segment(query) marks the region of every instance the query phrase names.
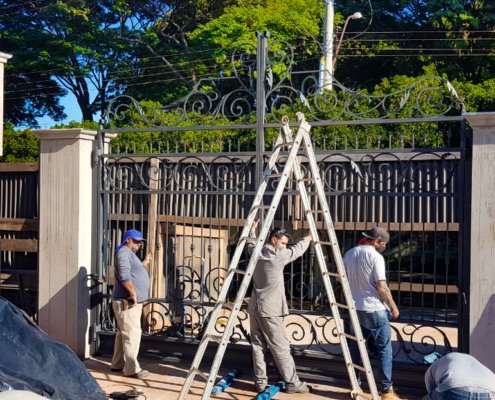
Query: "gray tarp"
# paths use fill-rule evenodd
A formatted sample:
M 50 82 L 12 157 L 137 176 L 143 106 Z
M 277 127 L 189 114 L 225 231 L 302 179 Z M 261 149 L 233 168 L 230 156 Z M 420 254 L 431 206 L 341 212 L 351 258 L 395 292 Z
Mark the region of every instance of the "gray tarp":
M 0 297 L 0 391 L 10 388 L 30 391 L 51 399 L 70 400 L 107 400 L 106 396 L 95 380 L 88 372 L 83 364 L 68 346 L 55 341 L 35 325 L 24 312 L 6 300 Z

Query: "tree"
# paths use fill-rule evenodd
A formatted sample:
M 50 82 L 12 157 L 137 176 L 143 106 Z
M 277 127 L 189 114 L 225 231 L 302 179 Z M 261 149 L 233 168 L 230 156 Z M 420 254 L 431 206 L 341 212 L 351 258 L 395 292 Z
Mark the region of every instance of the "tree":
M 28 129 L 20 131 L 16 131 L 11 123 L 6 123 L 4 127 L 4 151 L 3 160 L 6 162 L 18 162 L 37 161 L 39 157 L 39 147 L 38 140 L 34 134 Z
M 59 101 L 60 97 L 69 91 L 76 97 L 84 120 L 93 120 L 95 113 L 104 109 L 108 97 L 114 95 L 120 89 L 115 72 L 132 66 L 134 61 L 131 51 L 132 45 L 132 37 L 136 35 L 137 30 L 165 14 L 169 8 L 169 4 L 157 0 L 152 2 L 142 1 L 109 0 L 101 1 L 77 0 L 69 2 L 58 0 L 51 2 L 20 2 L 13 0 L 0 0 L 0 9 L 9 11 L 0 14 L 0 38 L 4 51 L 9 51 L 15 55 L 7 66 L 5 106 L 6 119 L 17 124 L 37 125 L 35 119 L 46 113 L 58 121 L 64 117 Z

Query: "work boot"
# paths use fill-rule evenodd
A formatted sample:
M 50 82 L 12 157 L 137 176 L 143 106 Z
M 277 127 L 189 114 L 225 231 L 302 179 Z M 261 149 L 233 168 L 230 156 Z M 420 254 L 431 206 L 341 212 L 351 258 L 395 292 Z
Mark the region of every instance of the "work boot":
M 381 394 L 381 400 L 401 400 L 400 398 L 395 392 L 393 388 L 391 388 L 386 391 L 383 391 Z
M 298 385 L 291 384 L 287 384 L 285 392 L 289 394 L 300 393 L 308 393 L 310 392 L 310 388 L 306 383 L 302 382 Z
M 358 387 L 357 391 L 353 392 L 351 392 L 351 397 L 355 400 L 372 400 L 372 398 L 371 394 L 364 392 L 362 388 L 360 387 Z

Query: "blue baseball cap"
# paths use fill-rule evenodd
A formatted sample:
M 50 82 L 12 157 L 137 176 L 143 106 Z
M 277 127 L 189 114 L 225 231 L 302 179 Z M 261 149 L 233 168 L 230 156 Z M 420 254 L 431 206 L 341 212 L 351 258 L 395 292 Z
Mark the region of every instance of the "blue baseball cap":
M 142 242 L 145 241 L 141 232 L 137 230 L 133 229 L 131 229 L 126 232 L 122 241 L 119 246 L 115 249 L 115 253 L 121 249 L 127 242 L 129 238 Z

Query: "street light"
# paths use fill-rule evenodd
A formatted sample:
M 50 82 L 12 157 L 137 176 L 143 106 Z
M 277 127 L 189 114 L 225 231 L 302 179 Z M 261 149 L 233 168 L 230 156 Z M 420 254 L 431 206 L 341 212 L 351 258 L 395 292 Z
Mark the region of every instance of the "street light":
M 359 12 L 355 12 L 355 13 L 347 17 L 343 26 L 343 27 L 335 52 L 332 64 L 332 72 L 334 71 L 337 57 L 343 40 L 344 34 L 346 30 L 348 24 L 351 19 L 360 19 L 364 16 Z
M 359 19 L 363 17 L 360 12 L 356 12 L 346 18 L 336 50 L 334 55 L 333 48 L 333 19 L 334 15 L 333 6 L 333 0 L 325 0 L 326 9 L 325 28 L 324 32 L 323 55 L 320 65 L 319 78 L 319 93 L 323 90 L 332 90 L 332 79 L 338 53 L 348 24 L 351 19 Z

